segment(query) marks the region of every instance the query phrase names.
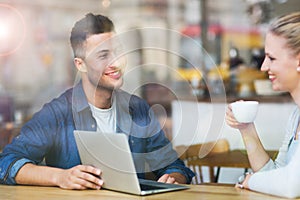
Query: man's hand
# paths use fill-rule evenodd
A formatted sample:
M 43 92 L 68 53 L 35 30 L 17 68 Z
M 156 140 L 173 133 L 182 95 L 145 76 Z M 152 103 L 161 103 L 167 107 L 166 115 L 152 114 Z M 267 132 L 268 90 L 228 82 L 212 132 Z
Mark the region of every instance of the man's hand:
M 168 183 L 175 184 L 184 184 L 186 183 L 186 179 L 185 176 L 179 173 L 172 173 L 170 174 L 165 174 L 158 179 L 158 182 Z
M 39 166 L 31 163 L 27 163 L 19 170 L 15 178 L 17 184 L 28 185 L 51 186 L 58 186 L 64 189 L 99 189 L 103 186 L 103 181 L 100 177 L 101 173 L 101 170 L 94 167 L 93 166 L 79 165 L 69 169 L 63 169 L 46 166 Z
M 97 189 L 101 189 L 103 182 L 100 177 L 101 173 L 101 170 L 91 166 L 81 165 L 79 165 L 72 168 L 65 170 L 60 171 L 57 175 L 55 181 L 57 185 L 61 188 L 66 189 Z

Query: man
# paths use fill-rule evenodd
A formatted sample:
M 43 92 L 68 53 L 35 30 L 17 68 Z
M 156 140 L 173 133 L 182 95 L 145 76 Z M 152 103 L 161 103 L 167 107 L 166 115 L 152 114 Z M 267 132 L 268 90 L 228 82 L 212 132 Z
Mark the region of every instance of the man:
M 90 130 L 104 132 L 115 132 L 127 134 L 139 178 L 145 178 L 144 168 L 148 165 L 156 176 L 159 182 L 176 183 L 189 183 L 194 175 L 178 158 L 170 143 L 165 137 L 149 106 L 142 99 L 118 89 L 123 85 L 122 72 L 127 60 L 123 57 L 117 57 L 118 42 L 114 42 L 115 33 L 113 23 L 106 17 L 89 13 L 75 24 L 72 30 L 70 39 L 74 54 L 74 63 L 81 75 L 81 79 L 78 84 L 47 104 L 38 112 L 22 128 L 20 135 L 14 139 L 12 143 L 6 146 L 0 157 L 0 181 L 4 184 L 16 184 L 58 186 L 65 189 L 100 189 L 103 183 L 101 179 L 101 170 L 94 167 L 81 165 L 73 133 L 74 129 L 83 130 Z M 46 165 L 39 164 L 44 160 Z

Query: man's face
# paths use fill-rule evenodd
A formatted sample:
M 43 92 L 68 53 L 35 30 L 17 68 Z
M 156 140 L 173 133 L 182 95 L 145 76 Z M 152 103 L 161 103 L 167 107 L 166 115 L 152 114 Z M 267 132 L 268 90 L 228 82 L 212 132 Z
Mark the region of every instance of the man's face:
M 117 89 L 121 87 L 123 83 L 123 79 L 122 77 L 124 68 L 126 64 L 126 60 L 124 56 L 121 56 L 122 50 L 121 44 L 114 38 L 115 34 L 114 32 L 107 32 L 109 33 L 104 33 L 92 35 L 87 38 L 86 45 L 86 58 L 84 59 L 84 63 L 86 70 L 84 76 L 86 75 L 89 82 L 96 87 L 106 89 L 112 90 Z

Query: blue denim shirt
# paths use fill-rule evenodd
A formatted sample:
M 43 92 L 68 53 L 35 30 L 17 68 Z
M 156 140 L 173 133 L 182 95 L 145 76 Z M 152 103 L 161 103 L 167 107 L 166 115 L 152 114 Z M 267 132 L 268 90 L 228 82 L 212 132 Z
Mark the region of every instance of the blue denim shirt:
M 93 117 L 80 81 L 75 87 L 68 90 L 59 97 L 44 105 L 40 111 L 33 115 L 32 119 L 23 126 L 19 136 L 15 137 L 11 144 L 6 145 L 0 157 L 0 183 L 5 184 L 16 184 L 15 177 L 20 168 L 27 163 L 41 164 L 43 160 L 48 166 L 66 169 L 73 167 L 81 163 L 73 133 L 74 129 L 81 130 L 85 130 L 96 131 L 96 122 Z M 186 177 L 188 183 L 190 183 L 194 173 L 179 159 L 170 142 L 165 136 L 160 126 L 148 104 L 137 96 L 131 95 L 121 90 L 116 90 L 114 93 L 117 104 L 117 132 L 127 135 L 139 179 L 145 177 L 145 169 L 150 169 L 158 178 L 167 173 L 178 172 L 182 174 Z

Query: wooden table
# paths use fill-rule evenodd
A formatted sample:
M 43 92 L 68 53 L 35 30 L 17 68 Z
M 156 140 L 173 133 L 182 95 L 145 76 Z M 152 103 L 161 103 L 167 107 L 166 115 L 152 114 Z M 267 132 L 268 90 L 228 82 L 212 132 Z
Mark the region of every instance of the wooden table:
M 35 200 L 41 200 L 39 199 L 48 200 L 84 200 L 107 199 L 111 199 L 118 200 L 116 199 L 128 200 L 132 199 L 151 200 L 161 200 L 170 199 L 174 200 L 181 199 L 193 199 L 220 200 L 242 200 L 246 199 L 257 200 L 271 200 L 282 199 L 282 198 L 254 192 L 247 190 L 243 190 L 232 186 L 216 185 L 190 185 L 190 189 L 185 190 L 151 195 L 142 197 L 134 195 L 105 190 L 83 190 L 79 191 L 71 190 L 65 190 L 55 187 L 47 187 L 25 186 L 12 186 L 0 185 L 0 199 L 11 200 L 28 200 L 26 199 Z
M 210 154 L 203 158 L 193 159 L 195 160 L 190 160 L 189 163 L 193 165 L 204 166 L 208 166 L 210 171 L 210 181 L 213 182 L 218 182 L 218 178 L 221 166 L 222 167 L 245 168 L 243 169 L 247 170 L 249 168 L 251 168 L 246 151 L 244 150 L 231 150 L 231 151 L 220 153 Z M 275 159 L 278 152 L 276 151 L 267 151 L 267 152 L 273 160 L 274 159 Z M 215 177 L 214 173 L 214 167 L 218 167 L 218 170 Z

